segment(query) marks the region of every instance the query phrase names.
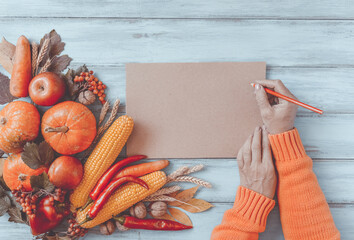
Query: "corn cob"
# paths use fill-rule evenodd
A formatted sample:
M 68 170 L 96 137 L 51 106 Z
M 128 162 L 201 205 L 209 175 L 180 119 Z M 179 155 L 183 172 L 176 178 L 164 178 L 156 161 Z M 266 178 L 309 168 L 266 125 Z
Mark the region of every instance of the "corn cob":
M 157 171 L 139 178 L 146 182 L 149 186 L 149 190 L 137 184 L 133 183 L 129 183 L 119 189 L 110 197 L 108 201 L 94 219 L 85 223 L 81 225 L 84 228 L 91 228 L 96 226 L 110 219 L 114 216 L 120 213 L 129 208 L 138 202 L 144 199 L 158 190 L 166 183 L 167 179 L 165 173 L 161 171 Z M 77 214 L 76 221 L 80 223 L 86 219 L 86 215 L 93 203 L 92 203 L 83 210 L 78 211 Z
M 112 164 L 116 159 L 121 151 L 132 131 L 134 123 L 132 118 L 125 115 L 118 118 L 110 127 L 96 146 L 84 165 L 84 175 L 79 185 L 70 196 L 70 200 L 73 207 L 77 208 L 83 206 L 86 202 L 88 198 L 90 192 L 96 184 L 100 178 Z

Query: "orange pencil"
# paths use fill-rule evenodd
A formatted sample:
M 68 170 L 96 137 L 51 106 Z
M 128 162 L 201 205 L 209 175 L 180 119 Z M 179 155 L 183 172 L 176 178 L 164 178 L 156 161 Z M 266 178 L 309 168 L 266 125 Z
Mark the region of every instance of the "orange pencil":
M 285 100 L 300 106 L 315 112 L 321 114 L 323 113 L 323 110 L 319 109 L 301 102 L 297 100 L 291 98 L 281 94 L 273 91 L 269 89 L 264 87 L 264 88 L 266 92 L 279 98 L 281 98 Z M 255 83 L 251 83 L 251 86 L 255 87 Z

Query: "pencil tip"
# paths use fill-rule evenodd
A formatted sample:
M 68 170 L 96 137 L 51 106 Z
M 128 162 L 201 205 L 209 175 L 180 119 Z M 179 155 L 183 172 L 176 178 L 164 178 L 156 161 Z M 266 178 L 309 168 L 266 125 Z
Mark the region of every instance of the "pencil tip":
M 255 87 L 255 83 L 251 83 L 249 84 L 253 87 Z

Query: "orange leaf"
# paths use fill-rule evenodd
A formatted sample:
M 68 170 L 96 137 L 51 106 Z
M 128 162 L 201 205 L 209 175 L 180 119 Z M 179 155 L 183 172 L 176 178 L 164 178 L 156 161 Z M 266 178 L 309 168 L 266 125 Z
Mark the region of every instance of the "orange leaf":
M 173 217 L 178 221 L 183 224 L 189 226 L 193 226 L 193 225 L 190 219 L 187 215 L 188 214 L 186 214 L 180 210 L 175 208 L 168 208 L 169 211 L 172 216 Z
M 175 221 L 175 220 L 169 213 L 165 213 L 163 216 L 157 217 L 153 217 L 156 219 L 161 219 Z
M 175 196 L 174 198 L 179 199 L 177 200 L 183 201 L 181 202 L 177 201 L 169 202 L 168 204 L 172 206 L 179 206 L 183 204 L 182 202 L 186 202 L 190 201 L 193 197 L 197 191 L 199 186 L 198 186 L 182 191 Z
M 194 198 L 187 202 L 189 204 L 183 204 L 179 206 L 181 208 L 189 212 L 193 213 L 202 212 L 207 210 L 212 207 L 213 207 L 213 205 L 206 201 L 201 199 L 196 199 Z

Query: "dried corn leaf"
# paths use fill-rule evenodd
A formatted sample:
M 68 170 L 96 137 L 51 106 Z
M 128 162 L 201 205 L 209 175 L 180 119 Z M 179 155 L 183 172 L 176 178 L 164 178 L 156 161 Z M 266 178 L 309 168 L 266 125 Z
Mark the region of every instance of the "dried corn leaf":
M 174 198 L 175 198 L 183 202 L 187 202 L 191 200 L 197 191 L 199 187 L 200 186 L 198 186 L 182 191 L 175 196 Z M 179 206 L 184 203 L 182 203 L 177 201 L 173 201 L 175 202 L 169 202 L 168 204 L 172 206 Z
M 212 207 L 214 206 L 205 200 L 192 198 L 191 200 L 187 202 L 189 204 L 183 204 L 179 206 L 181 208 L 189 212 L 194 213 L 203 212 L 207 210 Z
M 2 38 L 2 42 L 0 44 L 0 63 L 4 68 L 5 70 L 11 74 L 12 72 L 14 58 L 16 46 L 9 42 L 4 38 Z
M 179 222 L 185 225 L 189 226 L 193 226 L 193 225 L 190 219 L 187 214 L 186 214 L 180 210 L 175 208 L 168 208 L 168 210 L 173 218 L 174 218 Z

